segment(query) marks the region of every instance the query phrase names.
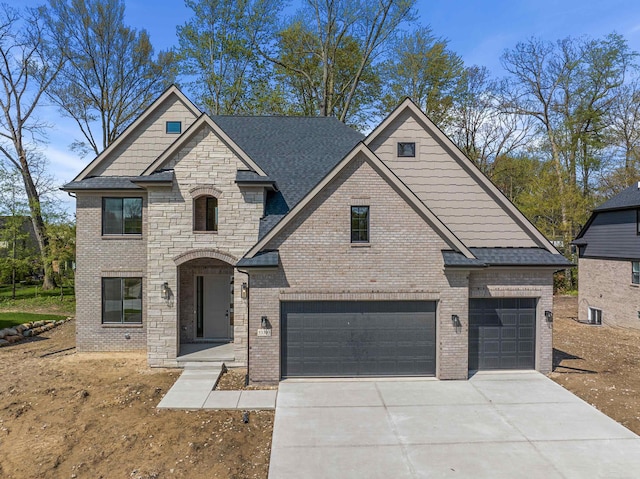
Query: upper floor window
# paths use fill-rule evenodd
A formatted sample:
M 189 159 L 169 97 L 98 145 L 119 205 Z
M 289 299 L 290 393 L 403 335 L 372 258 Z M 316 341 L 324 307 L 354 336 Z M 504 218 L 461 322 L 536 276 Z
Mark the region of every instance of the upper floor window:
M 169 134 L 180 134 L 181 132 L 181 121 L 167 121 L 166 124 L 166 133 Z
M 104 197 L 102 204 L 102 235 L 111 235 L 142 234 L 142 198 L 112 198 Z
M 351 206 L 351 243 L 369 243 L 369 206 Z
M 632 284 L 640 284 L 640 263 L 639 261 L 636 261 L 632 262 Z
M 107 324 L 142 323 L 142 278 L 128 278 L 110 277 L 108 278 L 102 278 L 102 323 Z
M 415 157 L 416 153 L 416 147 L 415 142 L 397 142 L 397 157 Z
M 198 197 L 194 201 L 194 231 L 208 231 L 213 232 L 218 231 L 218 199 L 215 197 L 206 195 Z

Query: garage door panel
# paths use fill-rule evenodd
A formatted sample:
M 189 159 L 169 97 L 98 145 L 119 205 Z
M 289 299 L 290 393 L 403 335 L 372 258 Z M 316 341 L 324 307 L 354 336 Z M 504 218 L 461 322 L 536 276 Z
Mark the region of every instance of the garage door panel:
M 473 370 L 492 369 L 533 369 L 535 365 L 535 310 L 536 302 L 535 298 L 488 298 L 469 300 L 469 369 Z
M 413 301 L 399 302 L 283 302 L 281 312 L 282 342 L 282 377 L 301 376 L 415 375 L 433 375 L 435 371 L 435 302 Z

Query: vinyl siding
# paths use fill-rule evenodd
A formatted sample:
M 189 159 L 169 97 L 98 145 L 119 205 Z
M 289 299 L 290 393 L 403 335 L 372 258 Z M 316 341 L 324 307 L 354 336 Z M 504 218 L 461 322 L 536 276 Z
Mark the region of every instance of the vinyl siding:
M 580 257 L 603 258 L 640 259 L 640 237 L 636 232 L 636 209 L 620 210 L 597 213 L 592 223 L 582 237 L 588 244 L 581 251 Z
M 392 170 L 440 219 L 459 238 L 469 247 L 526 247 L 539 246 L 495 199 L 470 173 L 467 165 L 463 166 L 451 153 L 430 134 L 427 128 L 410 111 L 405 111 L 396 118 L 369 146 Z M 397 145 L 398 141 L 416 141 L 416 158 L 397 158 Z
M 182 121 L 182 133 L 195 121 L 196 117 L 182 101 L 176 95 L 171 95 L 151 113 L 149 117 L 135 129 L 129 132 L 120 144 L 91 172 L 91 176 L 137 176 L 146 168 L 171 144 L 181 135 L 166 133 L 166 121 Z

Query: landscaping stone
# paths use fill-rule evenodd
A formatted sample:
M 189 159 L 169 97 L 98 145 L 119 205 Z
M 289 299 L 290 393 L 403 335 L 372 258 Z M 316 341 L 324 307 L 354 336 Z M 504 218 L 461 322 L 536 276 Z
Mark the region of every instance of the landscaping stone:
M 22 332 L 28 328 L 23 324 L 16 326 L 15 329 L 17 332 L 19 334 L 24 333 Z
M 10 343 L 14 343 L 19 341 L 23 339 L 23 336 L 21 335 L 7 335 L 9 336 L 5 336 L 5 340 L 9 342 Z
M 0 339 L 0 347 L 10 344 L 7 340 L 3 339 Z
M 31 329 L 27 329 L 23 331 L 23 336 L 26 337 L 31 337 L 33 332 Z
M 0 330 L 0 346 L 5 346 L 39 334 L 52 329 L 74 318 L 66 318 L 68 319 L 55 321 L 56 320 L 45 321 L 27 322 L 11 328 L 7 328 Z

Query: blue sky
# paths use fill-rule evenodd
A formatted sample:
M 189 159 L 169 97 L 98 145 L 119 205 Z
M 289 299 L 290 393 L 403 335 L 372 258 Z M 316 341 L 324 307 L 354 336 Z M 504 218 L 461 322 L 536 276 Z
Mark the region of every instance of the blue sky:
M 519 41 L 535 36 L 547 40 L 554 40 L 566 37 L 585 35 L 596 38 L 615 31 L 625 37 L 633 50 L 640 51 L 640 0 L 610 0 L 604 1 L 584 0 L 475 0 L 417 0 L 419 21 L 423 25 L 430 25 L 435 35 L 448 39 L 452 50 L 461 55 L 467 65 L 477 64 L 488 67 L 494 75 L 501 76 L 500 56 L 505 49 L 511 48 Z M 143 28 L 147 30 L 156 49 L 165 49 L 177 44 L 176 26 L 185 22 L 190 16 L 190 10 L 186 8 L 181 0 L 126 0 L 126 20 L 129 25 L 139 29 Z M 51 168 L 60 184 L 70 181 L 92 158 L 80 159 L 67 148 L 72 140 L 81 137 L 80 133 L 71 121 L 61 118 L 52 107 L 42 111 L 41 115 L 55 125 L 49 135 L 49 143 L 44 147 L 51 164 Z M 43 2 L 34 0 L 22 0 L 22 4 L 33 6 Z M 60 197 L 68 206 L 74 208 L 68 197 Z

